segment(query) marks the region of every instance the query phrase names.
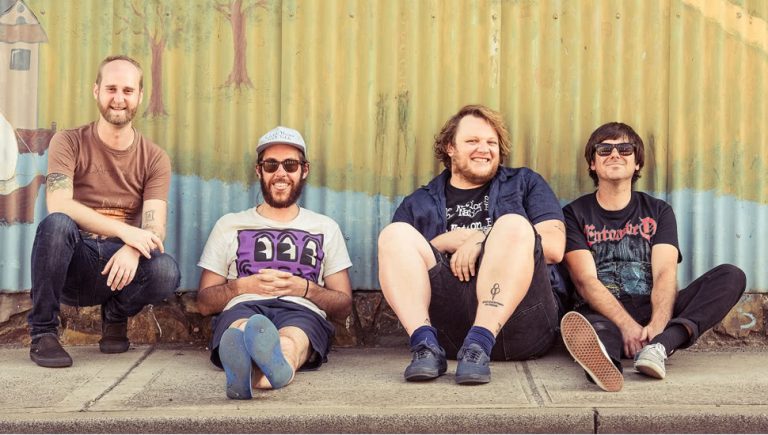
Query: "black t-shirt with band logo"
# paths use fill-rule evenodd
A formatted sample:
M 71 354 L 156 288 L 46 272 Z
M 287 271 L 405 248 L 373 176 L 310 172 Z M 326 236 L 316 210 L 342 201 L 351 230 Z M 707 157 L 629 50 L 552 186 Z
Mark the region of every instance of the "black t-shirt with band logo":
M 462 189 L 454 187 L 447 183 L 446 186 L 446 206 L 447 232 L 460 228 L 483 230 L 490 228 L 492 224 L 488 209 L 489 200 L 490 182 L 477 188 L 467 189 Z
M 564 207 L 564 211 L 567 233 L 566 252 L 582 249 L 590 251 L 595 261 L 598 278 L 617 298 L 626 295 L 650 295 L 653 285 L 653 277 L 651 267 L 651 255 L 652 247 L 657 244 L 669 244 L 678 248 L 678 262 L 683 261 L 679 251 L 675 214 L 670 205 L 664 201 L 641 192 L 632 192 L 631 200 L 624 209 L 616 211 L 605 210 L 598 204 L 595 193 L 583 196 Z M 577 297 L 579 304 L 584 302 Z

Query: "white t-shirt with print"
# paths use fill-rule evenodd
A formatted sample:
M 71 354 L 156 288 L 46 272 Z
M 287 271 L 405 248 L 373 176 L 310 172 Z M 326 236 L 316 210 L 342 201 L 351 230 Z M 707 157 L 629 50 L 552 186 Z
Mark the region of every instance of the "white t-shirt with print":
M 341 230 L 336 222 L 327 216 L 302 208 L 291 222 L 279 222 L 260 216 L 255 207 L 244 211 L 225 215 L 218 220 L 210 235 L 197 265 L 203 268 L 232 280 L 252 275 L 264 268 L 268 268 L 287 271 L 324 286 L 324 277 L 352 267 Z M 283 296 L 279 299 L 303 305 L 325 318 L 326 313 L 309 300 L 298 296 Z M 223 310 L 227 310 L 240 302 L 271 299 L 276 297 L 253 294 L 242 294 L 231 299 Z

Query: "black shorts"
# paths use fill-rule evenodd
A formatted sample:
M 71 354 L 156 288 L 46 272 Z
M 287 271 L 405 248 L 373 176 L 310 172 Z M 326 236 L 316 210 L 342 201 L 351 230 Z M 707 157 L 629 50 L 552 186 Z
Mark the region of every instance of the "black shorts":
M 289 326 L 298 327 L 308 336 L 312 350 L 308 359 L 299 370 L 316 370 L 327 360 L 335 330 L 334 326 L 328 321 L 308 308 L 298 304 L 278 299 L 267 299 L 269 300 L 249 301 L 239 303 L 213 318 L 213 335 L 210 343 L 211 355 L 211 362 L 222 369 L 222 366 L 218 352 L 219 343 L 223 334 L 232 323 L 240 319 L 247 319 L 256 314 L 264 315 L 273 323 L 278 330 Z
M 492 360 L 523 360 L 537 357 L 545 354 L 554 343 L 556 336 L 558 317 L 558 307 L 552 290 L 548 268 L 543 256 L 540 236 L 536 233 L 533 254 L 535 262 L 533 278 L 527 293 L 498 335 L 490 356 Z M 432 325 L 438 332 L 438 340 L 449 358 L 454 359 L 475 319 L 478 304 L 476 292 L 477 274 L 466 282 L 460 280 L 452 274 L 449 257 L 432 246 L 437 263 L 429 272 L 431 291 L 431 298 L 429 313 Z M 482 265 L 483 251 L 477 263 Z

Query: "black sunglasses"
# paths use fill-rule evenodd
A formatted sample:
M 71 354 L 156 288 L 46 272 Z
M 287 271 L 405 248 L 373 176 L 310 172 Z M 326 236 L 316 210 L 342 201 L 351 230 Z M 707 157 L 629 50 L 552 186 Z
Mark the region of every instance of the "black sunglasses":
M 285 171 L 289 173 L 295 173 L 304 162 L 294 159 L 287 159 L 282 161 L 278 161 L 273 159 L 268 159 L 258 163 L 266 173 L 275 173 L 282 164 Z
M 595 153 L 602 157 L 610 156 L 614 148 L 617 149 L 618 153 L 622 156 L 627 156 L 632 155 L 635 151 L 635 145 L 632 143 L 619 143 L 615 144 L 605 143 L 599 143 L 594 146 Z

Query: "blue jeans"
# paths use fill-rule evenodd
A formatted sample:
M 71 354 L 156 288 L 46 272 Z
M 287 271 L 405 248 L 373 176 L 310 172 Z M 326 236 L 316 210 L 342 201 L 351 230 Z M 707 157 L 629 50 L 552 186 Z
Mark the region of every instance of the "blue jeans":
M 113 291 L 106 285 L 107 275 L 100 274 L 107 262 L 124 244 L 120 239 L 114 238 L 103 239 L 83 238 L 76 223 L 64 213 L 53 213 L 46 217 L 38 226 L 33 246 L 31 262 L 32 276 L 31 296 L 33 301 L 33 307 L 28 317 L 31 337 L 52 333 L 56 335 L 59 324 L 60 302 L 74 306 L 85 306 L 102 305 L 102 320 L 112 323 L 123 322 L 143 309 L 146 305 L 159 302 L 173 294 L 180 282 L 180 273 L 176 261 L 169 255 L 154 251 L 151 260 L 141 256 L 133 281 L 119 291 Z

